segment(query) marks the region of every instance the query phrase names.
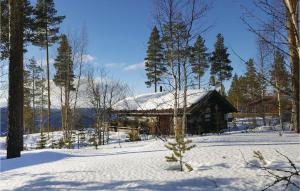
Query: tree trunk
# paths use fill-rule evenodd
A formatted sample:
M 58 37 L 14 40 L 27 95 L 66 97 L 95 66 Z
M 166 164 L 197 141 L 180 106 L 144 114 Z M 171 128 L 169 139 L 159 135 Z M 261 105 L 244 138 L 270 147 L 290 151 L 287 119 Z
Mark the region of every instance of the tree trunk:
M 51 127 L 51 109 L 50 92 L 50 75 L 49 58 L 49 49 L 48 45 L 49 47 L 48 36 L 48 27 L 47 24 L 45 29 L 46 35 L 46 57 L 47 73 L 47 90 L 48 96 L 47 94 L 48 98 L 48 138 L 50 138 L 50 135 L 49 135 Z
M 288 41 L 290 56 L 291 67 L 292 79 L 292 92 L 293 96 L 292 111 L 292 128 L 298 133 L 300 133 L 299 120 L 300 115 L 299 114 L 299 64 L 300 54 L 299 33 L 299 7 L 298 0 L 284 0 L 287 10 L 287 20 L 286 20 L 288 35 Z
M 201 77 L 202 76 L 198 75 L 198 81 L 199 85 L 198 83 L 198 88 L 200 91 L 201 85 Z
M 277 91 L 277 95 L 278 109 L 278 114 L 280 126 L 283 131 L 282 115 L 282 113 L 281 110 L 282 112 L 281 105 L 281 98 L 280 91 Z M 275 79 L 275 83 L 277 88 L 280 89 L 279 84 L 278 86 L 278 81 L 279 80 Z
M 183 106 L 182 123 L 182 136 L 183 138 L 187 129 L 186 125 L 187 123 L 186 119 L 187 119 L 186 113 L 187 105 L 187 79 L 188 81 L 187 76 L 187 69 L 186 62 L 183 63 L 183 69 L 184 85 L 183 89 L 184 87 L 183 96 L 184 100 L 183 101 Z
M 9 84 L 8 113 L 8 122 L 7 149 L 7 158 L 13 158 L 20 157 L 23 149 L 23 99 L 23 49 L 23 20 L 24 4 L 24 0 L 20 0 L 16 1 L 12 0 L 9 0 L 9 41 L 10 45 L 9 50 Z
M 36 76 L 35 72 L 35 68 L 33 68 L 33 72 L 32 76 L 33 74 L 32 89 L 32 95 L 33 93 L 32 98 L 32 103 L 33 105 L 32 104 L 33 109 L 32 107 L 33 111 L 33 132 L 35 129 L 35 74 Z

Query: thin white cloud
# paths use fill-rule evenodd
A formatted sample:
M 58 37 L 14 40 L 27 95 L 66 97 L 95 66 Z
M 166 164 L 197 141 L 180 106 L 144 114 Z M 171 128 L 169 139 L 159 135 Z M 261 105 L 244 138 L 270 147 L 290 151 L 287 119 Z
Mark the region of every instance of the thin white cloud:
M 143 69 L 145 65 L 144 62 L 143 60 L 143 62 L 136 64 L 127 65 L 123 70 L 128 71 L 138 70 Z
M 125 67 L 124 66 L 127 64 L 123 63 L 110 63 L 103 65 L 108 68 L 113 68 L 113 69 Z
M 97 59 L 93 56 L 89 54 L 85 54 L 84 56 L 83 54 L 83 62 L 86 63 L 92 62 L 96 60 Z

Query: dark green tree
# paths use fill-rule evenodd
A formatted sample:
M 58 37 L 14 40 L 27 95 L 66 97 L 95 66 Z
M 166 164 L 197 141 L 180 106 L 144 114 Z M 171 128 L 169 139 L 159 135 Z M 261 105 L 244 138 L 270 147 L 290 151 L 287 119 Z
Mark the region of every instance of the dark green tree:
M 41 128 L 40 131 L 40 140 L 39 140 L 37 145 L 37 149 L 42 149 L 46 148 L 47 140 L 47 138 L 43 130 L 43 128 Z
M 152 31 L 148 43 L 147 56 L 145 59 L 145 68 L 148 81 L 145 82 L 148 87 L 151 87 L 153 84 L 155 88 L 155 92 L 157 92 L 157 86 L 160 81 L 162 81 L 161 77 L 166 71 L 166 67 L 164 66 L 162 50 L 163 50 L 160 37 L 159 32 L 155 26 Z
M 218 83 L 222 86 L 224 81 L 230 79 L 232 75 L 232 71 L 233 69 L 230 64 L 231 62 L 229 59 L 229 53 L 227 53 L 227 49 L 224 45 L 224 40 L 223 36 L 219 33 L 217 36 L 217 38 L 216 42 L 214 46 L 214 50 L 210 59 L 211 65 L 211 72 L 210 70 L 211 75 L 215 76 L 216 79 Z
M 286 69 L 285 64 L 284 56 L 278 51 L 276 51 L 275 54 L 274 58 L 274 62 L 272 66 L 271 73 L 271 80 L 274 85 L 274 90 L 277 96 L 278 113 L 280 125 L 283 130 L 282 111 L 283 106 L 281 96 L 282 98 L 282 93 L 280 92 L 288 91 L 290 88 L 291 87 L 289 83 L 290 80 L 289 77 L 290 76 Z
M 14 1 L 10 0 L 8 3 L 10 8 L 9 17 L 9 50 L 9 68 L 8 70 L 9 74 L 8 103 L 8 123 L 7 146 L 7 158 L 13 158 L 20 157 L 23 149 L 23 109 L 24 105 L 23 78 L 23 60 L 24 38 L 24 0 Z
M 59 40 L 59 25 L 63 20 L 66 16 L 57 16 L 57 13 L 53 0 L 38 0 L 36 5 L 35 12 L 35 20 L 34 31 L 35 31 L 33 40 L 33 44 L 42 48 L 46 48 L 46 53 L 47 75 L 47 80 L 48 112 L 48 137 L 51 126 L 51 113 L 50 106 L 51 108 L 50 95 L 50 79 L 49 56 L 49 52 L 48 48 Z
M 197 81 L 198 79 L 198 87 L 200 90 L 201 86 L 201 78 L 205 73 L 205 72 L 209 67 L 209 55 L 207 52 L 208 49 L 206 48 L 205 44 L 205 40 L 200 36 L 198 36 L 198 37 L 193 47 L 192 46 L 191 58 L 190 63 L 191 61 L 192 69 L 193 72 L 196 76 Z
M 29 77 L 30 79 L 30 73 L 28 70 L 24 69 L 23 76 L 24 74 L 24 80 L 23 84 L 24 84 L 23 88 L 24 94 L 23 101 L 24 99 L 23 114 L 23 118 L 24 130 L 25 132 L 23 133 L 32 133 L 34 129 L 33 128 L 33 110 L 31 106 L 32 101 L 31 98 L 31 83 Z
M 284 57 L 281 53 L 277 51 L 275 54 L 275 58 L 274 62 L 272 66 L 271 73 L 271 77 L 272 83 L 274 83 L 276 87 L 277 88 L 281 90 L 285 91 L 289 90 L 291 85 L 290 85 L 289 81 L 290 79 L 289 77 L 290 75 L 287 70 L 285 66 L 285 62 Z
M 30 105 L 33 113 L 32 116 L 33 116 L 32 121 L 33 121 L 32 125 L 33 125 L 32 129 L 35 130 L 35 128 L 36 106 L 38 105 L 45 100 L 40 100 L 43 98 L 42 93 L 42 89 L 44 85 L 44 80 L 42 74 L 43 70 L 42 70 L 41 66 L 38 66 L 36 60 L 33 58 L 32 57 L 29 61 L 29 63 L 26 68 L 27 68 L 28 78 L 29 91 L 30 101 L 31 104 Z
M 259 98 L 260 96 L 258 89 L 259 91 L 259 85 L 257 73 L 256 69 L 254 65 L 254 61 L 253 59 L 249 59 L 246 63 L 247 67 L 247 70 L 245 74 L 246 82 L 247 96 L 248 102 L 254 101 L 254 100 Z
M 58 54 L 55 60 L 54 66 L 56 70 L 56 74 L 54 76 L 53 80 L 56 85 L 64 89 L 64 95 L 65 99 L 64 102 L 64 106 L 62 106 L 62 117 L 65 139 L 70 139 L 71 134 L 70 129 L 69 130 L 71 120 L 70 119 L 70 104 L 69 106 L 70 98 L 70 92 L 74 90 L 75 90 L 73 82 L 74 82 L 74 78 L 75 78 L 73 70 L 72 49 L 69 43 L 68 39 L 66 35 L 62 35 L 61 38 L 60 45 L 57 50 Z
M 0 21 L 1 19 L 0 26 L 1 30 L 0 35 L 0 60 L 8 59 L 9 55 L 9 13 L 8 0 L 2 0 L 0 1 L 1 11 L 0 9 L 1 16 Z M 34 18 L 33 16 L 34 10 L 30 3 L 30 1 L 26 0 L 24 0 L 23 9 L 23 27 L 24 25 L 23 32 L 23 40 L 24 44 L 25 44 L 32 41 L 33 33 L 33 28 Z M 25 52 L 25 47 L 24 50 Z

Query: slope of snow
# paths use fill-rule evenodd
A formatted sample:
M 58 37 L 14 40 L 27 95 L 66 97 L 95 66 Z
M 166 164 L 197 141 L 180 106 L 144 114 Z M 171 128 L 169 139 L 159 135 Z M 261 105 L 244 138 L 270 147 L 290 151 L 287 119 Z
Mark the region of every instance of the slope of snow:
M 241 155 L 242 152 L 246 159 L 250 161 L 253 160 L 253 150 L 260 150 L 264 155 L 269 165 L 281 166 L 285 165 L 284 159 L 275 152 L 276 149 L 288 156 L 299 166 L 300 164 L 300 152 L 299 148 L 300 144 L 299 135 L 290 132 L 286 132 L 281 136 L 274 132 L 254 133 L 238 133 L 234 132 L 222 135 L 214 135 L 198 137 L 191 137 L 196 147 L 187 153 L 186 160 L 190 162 L 194 169 L 192 172 L 181 172 L 174 169 L 174 165 L 167 163 L 163 157 L 171 153 L 164 147 L 165 143 L 158 139 L 154 139 L 145 141 L 122 143 L 120 148 L 118 143 L 102 146 L 97 150 L 91 147 L 80 149 L 67 150 L 67 149 L 58 150 L 44 149 L 46 150 L 24 151 L 21 158 L 11 159 L 8 160 L 4 159 L 4 152 L 2 152 L 0 190 L 28 190 L 32 191 L 39 190 L 158 190 L 179 190 L 183 191 L 196 190 L 261 190 L 267 184 L 273 181 L 270 177 L 263 176 L 263 172 L 257 169 L 247 167 Z M 279 190 L 283 187 L 278 186 L 270 190 Z M 287 190 L 298 190 L 290 186 Z
M 136 96 L 126 98 L 120 101 L 113 106 L 114 111 L 115 110 L 149 110 L 158 109 L 156 110 L 165 109 L 171 109 L 173 108 L 174 100 L 174 92 L 157 92 L 159 93 L 154 93 L 144 94 Z M 189 89 L 187 92 L 187 105 L 188 107 L 197 102 L 204 96 L 208 93 L 204 90 L 194 89 Z M 179 91 L 179 107 L 183 107 L 183 91 Z

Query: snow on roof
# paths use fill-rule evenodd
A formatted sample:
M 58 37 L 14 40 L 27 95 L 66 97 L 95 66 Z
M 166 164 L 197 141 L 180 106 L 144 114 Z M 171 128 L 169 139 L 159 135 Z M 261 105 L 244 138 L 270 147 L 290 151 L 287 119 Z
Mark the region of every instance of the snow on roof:
M 114 110 L 120 110 L 118 111 L 125 110 L 160 110 L 171 109 L 173 108 L 174 100 L 174 91 L 170 92 L 165 92 L 153 93 L 138 95 L 139 96 L 128 97 L 116 103 L 113 107 Z M 187 91 L 187 107 L 190 107 L 191 105 L 196 103 L 202 99 L 202 98 L 209 92 L 201 89 L 191 89 Z M 183 108 L 183 90 L 178 93 L 179 97 L 179 108 Z

